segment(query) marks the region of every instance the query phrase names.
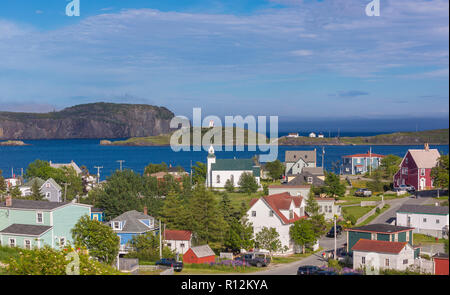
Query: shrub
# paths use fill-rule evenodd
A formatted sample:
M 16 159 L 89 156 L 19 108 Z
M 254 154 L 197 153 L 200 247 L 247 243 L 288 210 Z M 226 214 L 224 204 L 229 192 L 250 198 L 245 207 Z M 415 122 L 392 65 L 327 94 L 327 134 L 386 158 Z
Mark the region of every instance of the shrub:
M 376 211 L 377 215 L 378 214 L 382 211 L 381 210 L 378 206 L 375 211 Z
M 355 225 L 357 221 L 356 217 L 353 215 L 348 215 L 346 219 L 348 221 L 350 221 L 351 225 Z

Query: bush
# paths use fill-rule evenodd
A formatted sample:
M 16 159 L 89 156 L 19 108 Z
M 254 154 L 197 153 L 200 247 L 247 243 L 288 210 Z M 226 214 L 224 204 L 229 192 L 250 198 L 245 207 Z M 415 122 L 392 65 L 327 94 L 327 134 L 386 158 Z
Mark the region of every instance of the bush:
M 235 190 L 235 188 L 233 183 L 229 178 L 226 182 L 224 187 L 227 192 L 229 193 L 233 193 Z
M 46 246 L 40 249 L 26 250 L 21 250 L 18 258 L 11 258 L 8 263 L 7 272 L 12 275 L 66 275 L 66 267 L 74 260 L 72 259 L 66 260 L 67 255 L 75 250 L 69 247 L 61 251 L 55 250 L 48 246 Z M 120 273 L 112 267 L 94 260 L 86 254 L 79 252 L 79 267 L 80 275 L 111 275 Z
M 346 218 L 347 221 L 350 221 L 351 225 L 355 225 L 357 221 L 356 217 L 353 215 L 348 215 Z
M 330 259 L 329 261 L 328 259 L 328 268 L 332 268 L 336 271 L 340 271 L 342 270 L 342 266 L 340 264 L 338 260 L 334 259 Z
M 382 211 L 381 210 L 378 206 L 375 211 L 377 215 L 378 214 Z

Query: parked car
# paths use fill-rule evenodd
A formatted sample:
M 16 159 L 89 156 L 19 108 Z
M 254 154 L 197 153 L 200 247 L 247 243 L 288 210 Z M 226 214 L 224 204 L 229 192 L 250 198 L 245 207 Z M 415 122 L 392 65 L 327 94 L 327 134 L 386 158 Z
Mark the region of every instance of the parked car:
M 239 260 L 247 263 L 253 266 L 260 267 L 265 267 L 269 265 L 271 261 L 271 259 L 269 255 L 265 253 L 259 252 L 250 252 L 252 253 L 247 253 L 239 256 L 235 258 L 235 260 Z
M 305 265 L 307 266 L 300 266 L 297 271 L 297 275 L 311 275 L 316 272 L 320 270 L 321 269 L 317 266 L 309 265 Z
M 335 227 L 333 226 L 328 232 L 326 235 L 328 237 L 329 237 L 333 238 L 334 236 L 334 231 Z M 338 236 L 342 234 L 342 226 L 338 225 L 336 227 L 336 235 Z
M 337 275 L 337 273 L 332 271 L 323 270 L 319 270 L 319 271 L 312 273 L 312 275 Z
M 174 271 L 179 272 L 181 272 L 183 268 L 183 263 L 181 262 L 176 261 L 175 259 L 169 258 L 163 258 L 159 260 L 154 264 L 159 265 L 169 267 L 174 269 Z
M 407 185 L 401 185 L 393 189 L 397 192 L 400 191 L 406 191 L 410 193 L 414 193 L 415 192 L 415 188 L 413 186 Z
M 372 191 L 371 191 L 366 188 L 360 188 L 356 190 L 355 193 L 356 196 L 364 197 L 368 197 L 372 196 Z

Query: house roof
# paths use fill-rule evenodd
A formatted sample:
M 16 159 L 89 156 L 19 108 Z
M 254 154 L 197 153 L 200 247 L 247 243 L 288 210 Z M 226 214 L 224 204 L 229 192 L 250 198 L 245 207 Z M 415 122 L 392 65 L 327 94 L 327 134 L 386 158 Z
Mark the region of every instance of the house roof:
M 53 178 L 49 178 L 46 182 L 48 181 L 49 182 L 56 188 L 59 190 L 62 190 L 61 186 L 57 183 L 56 182 Z
M 322 176 L 324 175 L 323 167 L 304 167 L 302 170 L 302 172 L 308 173 L 313 175 Z
M 449 255 L 445 253 L 439 252 L 441 253 L 438 253 L 434 255 L 433 254 L 433 258 L 443 259 L 447 259 L 447 260 L 449 259 Z
M 440 157 L 439 151 L 436 149 L 432 149 L 426 150 L 424 149 L 420 150 L 410 149 L 412 150 L 408 150 L 408 151 L 416 164 L 418 168 L 432 168 L 436 166 Z
M 194 253 L 198 258 L 211 256 L 215 256 L 215 254 L 209 246 L 210 245 L 204 245 L 200 246 L 192 247 L 191 248 Z
M 42 187 L 42 186 L 45 182 L 46 181 L 38 177 L 35 177 L 31 179 L 22 185 L 21 187 L 26 188 L 24 187 L 29 187 L 31 188 L 34 183 L 37 182 L 38 186 L 41 187 Z
M 366 232 L 381 233 L 396 233 L 404 231 L 408 231 L 413 230 L 413 228 L 393 225 L 387 224 L 371 224 L 359 227 L 348 228 L 345 230 L 350 231 Z
M 8 207 L 7 207 L 5 202 L 0 203 L 0 208 L 4 208 L 23 209 L 31 209 L 48 210 L 52 210 L 61 207 L 70 203 L 71 202 L 54 202 L 42 201 L 28 200 L 16 199 L 12 199 L 12 206 Z
M 263 197 L 262 198 L 265 202 L 274 212 L 282 221 L 285 224 L 293 223 L 298 220 L 305 218 L 305 216 L 298 216 L 294 211 L 294 215 L 292 219 L 287 219 L 281 211 L 282 210 L 289 210 L 291 203 L 294 202 L 294 206 L 298 208 L 301 204 L 304 198 L 300 196 L 292 196 L 286 192 L 284 193 L 276 194 Z
M 316 150 L 311 150 L 313 151 L 286 151 L 285 154 L 285 162 L 296 162 L 300 159 L 302 159 L 307 163 L 315 163 L 316 161 Z
M 182 172 L 180 173 L 186 172 L 184 168 L 180 166 L 174 166 L 172 167 L 168 167 L 167 171 L 170 172 Z
M 77 174 L 81 174 L 82 172 L 82 171 L 78 165 L 73 161 L 72 161 L 69 163 L 53 163 L 50 161 L 49 163 L 51 167 L 56 168 L 69 167 L 67 168 L 71 167 L 75 170 Z
M 170 240 L 187 241 L 191 240 L 192 234 L 192 232 L 184 230 L 165 230 L 164 233 L 164 239 L 166 240 Z
M 315 186 L 323 186 L 324 184 L 324 180 L 320 179 L 317 174 L 312 174 L 306 171 L 302 171 L 302 173 L 298 175 L 293 179 L 286 184 L 285 185 L 289 187 L 290 186 L 307 186 L 312 184 L 308 183 L 308 178 L 311 177 L 312 179 L 312 183 Z
M 284 188 L 288 189 L 301 188 L 310 188 L 310 185 L 291 185 L 285 184 L 283 185 L 270 185 L 269 188 Z
M 211 169 L 214 170 L 252 170 L 255 165 L 253 159 L 217 159 L 216 162 L 211 164 Z
M 27 235 L 28 236 L 39 236 L 46 232 L 53 227 L 51 226 L 36 225 L 22 224 L 13 224 L 8 227 L 0 231 L 0 233 L 5 234 Z
M 396 254 L 400 253 L 403 249 L 408 243 L 406 242 L 394 242 L 374 240 L 361 239 L 352 247 L 352 251 L 376 252 L 381 253 L 387 253 Z
M 110 221 L 109 224 L 114 221 L 125 221 L 125 223 L 121 231 L 124 232 L 139 233 L 146 232 L 150 230 L 150 228 L 142 222 L 139 220 L 149 220 L 154 218 L 150 216 L 141 212 L 139 212 L 135 210 L 131 210 L 124 213 L 119 216 L 118 216 Z
M 437 206 L 417 205 L 402 205 L 397 211 L 397 212 L 416 213 L 432 214 L 441 215 L 448 215 L 449 213 L 449 207 L 447 206 Z
M 102 212 L 105 210 L 98 208 L 91 208 L 91 212 L 97 212 L 95 213 Z
M 370 158 L 368 157 L 377 158 L 377 157 L 382 158 L 386 156 L 384 155 L 373 153 L 370 154 L 369 152 L 367 153 L 362 154 L 358 154 L 343 156 L 343 158 L 353 158 L 355 157 L 360 158 L 364 157 L 365 158 Z

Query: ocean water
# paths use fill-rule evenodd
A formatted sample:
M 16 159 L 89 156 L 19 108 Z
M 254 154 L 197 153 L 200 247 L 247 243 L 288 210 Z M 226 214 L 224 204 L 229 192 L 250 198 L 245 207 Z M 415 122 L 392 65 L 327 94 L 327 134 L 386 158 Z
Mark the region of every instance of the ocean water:
M 194 164 L 198 161 L 206 162 L 207 151 L 174 152 L 170 147 L 140 147 L 118 146 L 101 146 L 98 139 L 72 139 L 70 140 L 24 140 L 30 146 L 0 146 L 0 167 L 5 177 L 9 177 L 13 174 L 20 175 L 22 167 L 25 172 L 27 165 L 37 159 L 61 163 L 67 163 L 73 160 L 80 166 L 85 165 L 92 174 L 96 174 L 97 170 L 93 166 L 101 166 L 101 179 L 104 179 L 120 167 L 117 160 L 124 160 L 123 169 L 131 169 L 142 174 L 146 165 L 150 163 L 158 163 L 163 162 L 174 166 L 179 165 L 189 171 L 191 160 Z M 324 165 L 326 169 L 331 171 L 333 162 L 341 160 L 341 156 L 359 153 L 364 153 L 369 150 L 370 146 L 325 146 Z M 408 149 L 423 148 L 423 145 L 401 146 L 386 146 L 372 146 L 372 152 L 385 155 L 394 154 L 403 157 Z M 278 159 L 283 162 L 286 150 L 308 150 L 317 149 L 317 163 L 319 167 L 322 162 L 322 146 L 278 146 Z M 219 158 L 250 158 L 256 154 L 263 154 L 257 151 L 248 151 L 246 147 L 244 151 L 235 151 L 231 152 L 217 151 L 215 155 Z M 437 148 L 441 154 L 448 154 L 449 148 L 448 144 L 430 147 Z

